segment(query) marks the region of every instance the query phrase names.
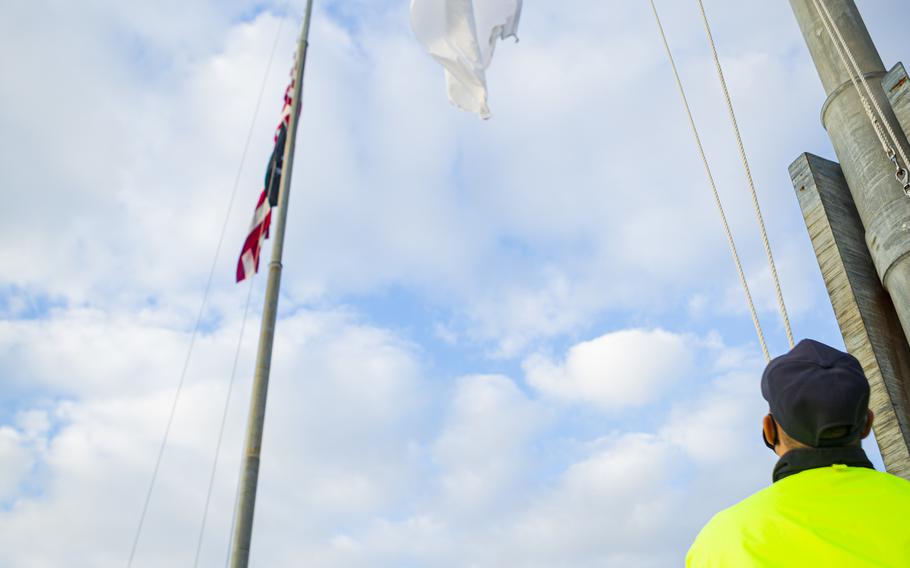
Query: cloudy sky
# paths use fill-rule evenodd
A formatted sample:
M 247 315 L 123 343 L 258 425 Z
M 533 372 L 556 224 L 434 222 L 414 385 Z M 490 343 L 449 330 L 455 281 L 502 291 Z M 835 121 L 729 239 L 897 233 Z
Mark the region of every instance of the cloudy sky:
M 716 511 L 769 484 L 774 459 L 759 440 L 761 353 L 647 2 L 643 1 L 526 2 L 517 43 L 500 46 L 489 72 L 491 120 L 484 122 L 447 104 L 441 68 L 422 51 L 409 30 L 406 0 L 316 0 L 294 177 L 252 559 L 255 566 L 382 567 L 677 566 L 698 529 Z M 133 565 L 186 566 L 193 562 L 212 461 L 249 287 L 233 284 L 233 269 L 261 184 L 303 9 L 302 1 L 184 0 L 147 1 L 12 2 L 1 20 L 0 144 L 0 259 L 0 567 L 125 566 L 225 216 L 228 223 L 211 293 Z M 796 334 L 842 345 L 786 169 L 802 151 L 834 156 L 818 118 L 824 95 L 787 2 L 706 2 L 751 161 Z M 659 1 L 774 354 L 787 349 L 746 189 L 695 3 Z M 265 279 L 254 286 L 199 565 L 224 565 Z M 910 5 L 900 0 L 865 0 L 859 5 L 888 67 L 905 55 Z M 229 199 L 254 114 L 251 144 L 230 215 Z M 260 114 L 253 113 L 264 79 L 265 94 Z M 275 63 L 265 72 L 277 36 Z

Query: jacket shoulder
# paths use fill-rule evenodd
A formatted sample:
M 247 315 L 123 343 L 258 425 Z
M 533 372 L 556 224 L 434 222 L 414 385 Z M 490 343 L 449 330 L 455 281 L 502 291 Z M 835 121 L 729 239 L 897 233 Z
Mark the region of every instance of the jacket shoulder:
M 768 487 L 753 494 L 739 502 L 715 514 L 702 528 L 689 550 L 686 559 L 686 566 L 706 566 L 710 565 L 723 566 L 724 551 L 732 545 L 738 544 L 743 527 L 758 512 L 768 507 L 773 498 L 772 493 L 773 487 Z M 715 564 L 708 563 L 708 558 L 713 562 L 722 561 Z

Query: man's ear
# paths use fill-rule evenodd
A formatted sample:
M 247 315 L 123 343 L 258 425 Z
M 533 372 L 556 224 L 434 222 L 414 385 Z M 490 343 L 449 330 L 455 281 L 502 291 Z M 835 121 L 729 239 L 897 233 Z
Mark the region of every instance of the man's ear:
M 766 414 L 762 421 L 762 426 L 763 434 L 766 444 L 770 449 L 774 449 L 779 442 L 776 424 L 771 414 Z
M 871 431 L 874 419 L 874 413 L 870 408 L 867 412 L 867 416 L 865 426 L 863 430 L 861 438 L 864 439 L 869 436 Z

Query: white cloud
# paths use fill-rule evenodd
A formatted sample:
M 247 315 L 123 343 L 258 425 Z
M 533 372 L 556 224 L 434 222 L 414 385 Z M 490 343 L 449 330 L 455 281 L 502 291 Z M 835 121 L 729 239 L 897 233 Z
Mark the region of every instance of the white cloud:
M 564 362 L 554 362 L 539 354 L 530 357 L 522 364 L 529 383 L 544 394 L 571 401 L 583 401 L 609 410 L 643 405 L 654 401 L 661 393 L 661 389 L 673 384 L 688 373 L 693 360 L 691 349 L 686 338 L 663 330 L 644 330 L 634 329 L 608 333 L 598 338 L 575 345 L 568 352 Z
M 682 502 L 681 494 L 669 487 L 669 482 L 680 463 L 680 453 L 668 443 L 653 436 L 641 434 L 627 434 L 617 436 L 582 460 L 570 466 L 562 475 L 553 489 L 519 516 L 510 535 L 512 546 L 521 551 L 518 557 L 522 566 L 587 565 L 591 562 L 608 565 L 615 563 L 632 566 L 663 566 L 677 562 L 679 557 L 654 547 L 655 540 L 672 533 L 677 523 L 675 514 Z
M 26 445 L 23 434 L 9 427 L 0 427 L 0 470 L 0 503 L 4 502 L 11 497 L 17 495 L 20 488 L 20 484 L 33 465 L 34 455 Z
M 473 337 L 479 341 L 494 339 L 497 343 L 491 354 L 502 359 L 518 356 L 533 340 L 543 336 L 554 336 L 574 328 L 586 319 L 586 308 L 594 308 L 578 296 L 578 286 L 570 281 L 565 272 L 555 267 L 545 267 L 534 279 L 534 283 L 510 287 L 507 291 L 499 290 L 494 294 L 480 299 L 472 311 L 472 321 Z
M 440 483 L 447 509 L 472 517 L 489 519 L 515 495 L 515 485 L 522 481 L 533 467 L 526 452 L 534 436 L 540 433 L 544 418 L 543 411 L 527 399 L 508 377 L 494 376 L 471 376 L 460 379 L 455 391 L 447 420 L 447 425 L 433 445 L 434 460 L 441 468 Z
M 140 383 L 157 388 L 175 385 L 190 335 L 180 330 L 170 329 L 135 317 L 88 309 L 56 311 L 53 318 L 45 319 L 0 321 L 0 367 L 7 378 L 7 387 L 20 393 L 25 390 L 66 395 L 135 390 Z M 236 337 L 236 330 L 221 330 L 221 342 L 230 342 L 229 335 Z M 206 344 L 213 342 L 202 337 L 200 354 L 207 354 Z M 222 371 L 228 366 L 221 364 Z
M 395 565 L 496 567 L 506 564 L 532 567 L 610 565 L 657 567 L 678 563 L 699 527 L 716 511 L 768 483 L 772 458 L 752 434 L 761 414 L 752 415 L 758 391 L 746 379 L 744 368 L 733 374 L 720 375 L 695 387 L 691 396 L 682 400 L 674 414 L 653 433 L 622 429 L 603 431 L 601 437 L 584 441 L 549 438 L 546 430 L 575 412 L 571 409 L 551 407 L 527 398 L 507 378 L 499 376 L 469 376 L 459 380 L 444 427 L 432 447 L 438 469 L 431 470 L 414 492 L 424 493 L 413 510 L 403 519 L 380 518 L 326 540 L 313 557 L 326 566 Z M 426 491 L 449 479 L 452 472 L 471 471 L 473 483 L 485 483 L 496 489 L 490 503 L 472 499 L 472 492 L 462 492 L 462 501 L 451 500 L 449 491 Z M 549 451 L 564 455 L 557 468 L 543 479 L 531 484 L 521 469 L 530 456 L 541 458 L 541 440 L 548 439 Z M 699 341 L 693 347 L 723 368 L 737 351 Z M 714 415 L 715 404 L 721 413 L 735 416 L 727 425 Z M 503 477 L 503 462 L 521 464 Z M 442 448 L 453 458 L 448 461 L 438 459 Z M 710 411 L 686 414 L 687 409 L 704 407 Z M 474 515 L 466 515 L 465 506 L 474 507 Z M 522 414 L 534 408 L 531 417 Z
M 263 550 L 270 546 L 267 527 L 276 526 L 279 554 L 287 549 L 288 525 L 314 539 L 333 518 L 369 517 L 404 496 L 413 481 L 415 449 L 427 435 L 414 429 L 423 407 L 422 383 L 416 351 L 387 332 L 359 324 L 344 312 L 300 313 L 283 320 L 277 337 L 257 515 Z M 17 428 L 0 427 L 0 495 L 11 505 L 0 512 L 0 566 L 114 566 L 124 562 L 172 396 L 174 380 L 161 381 L 156 366 L 139 363 L 117 379 L 118 387 L 103 390 L 75 374 L 70 399 L 55 403 L 49 411 L 36 410 L 20 413 Z M 187 379 L 139 551 L 140 562 L 160 565 L 183 563 L 193 549 L 223 401 L 226 372 L 198 366 Z M 251 358 L 244 356 L 218 476 L 204 557 L 215 564 L 227 536 L 245 414 Z M 50 342 L 40 357 L 63 362 L 69 357 L 70 343 Z M 221 341 L 207 354 L 216 360 L 231 361 L 233 344 Z M 41 547 L 17 546 L 37 533 L 54 534 L 53 542 Z M 26 473 L 36 467 L 35 494 L 16 492 Z M 143 345 L 125 342 L 121 348 L 134 356 L 142 352 Z M 294 522 L 301 509 L 318 513 L 299 523 Z M 158 329 L 151 331 L 185 340 L 184 334 Z M 117 334 L 119 324 L 110 321 L 106 332 Z M 22 359 L 25 367 L 36 367 L 34 360 Z
M 730 461 L 744 454 L 744 449 L 756 444 L 743 442 L 758 440 L 761 418 L 767 410 L 767 405 L 757 393 L 761 368 L 757 366 L 738 367 L 739 371 L 722 376 L 711 384 L 711 388 L 694 404 L 690 401 L 676 406 L 669 416 L 666 424 L 661 432 L 664 438 L 681 448 L 694 460 L 708 467 Z

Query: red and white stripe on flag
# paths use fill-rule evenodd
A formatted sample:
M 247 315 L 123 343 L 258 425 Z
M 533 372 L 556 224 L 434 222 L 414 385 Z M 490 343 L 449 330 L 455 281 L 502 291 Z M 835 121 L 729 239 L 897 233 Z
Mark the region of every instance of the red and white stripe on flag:
M 276 143 L 278 139 L 278 133 L 282 124 L 289 129 L 290 117 L 293 105 L 293 101 L 292 97 L 295 80 L 292 78 L 290 83 L 287 87 L 284 96 L 284 100 L 281 114 L 281 118 L 278 127 L 276 127 L 275 139 Z
M 237 264 L 236 279 L 238 283 L 258 272 L 259 262 L 263 243 L 268 236 L 271 219 L 271 209 L 268 199 L 268 188 L 264 188 L 260 196 L 254 214 L 249 233 L 245 241 Z M 292 69 L 292 79 L 285 92 L 279 125 L 276 129 L 274 140 L 277 143 L 280 130 L 282 126 L 289 127 L 290 117 L 292 111 L 294 82 Z
M 249 233 L 244 243 L 237 266 L 236 277 L 236 282 L 240 282 L 258 272 L 259 262 L 263 243 L 268 236 L 271 219 L 271 209 L 267 197 L 267 193 L 264 189 L 259 198 L 254 214 Z

